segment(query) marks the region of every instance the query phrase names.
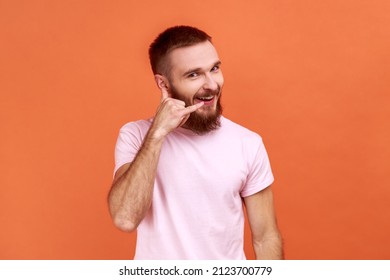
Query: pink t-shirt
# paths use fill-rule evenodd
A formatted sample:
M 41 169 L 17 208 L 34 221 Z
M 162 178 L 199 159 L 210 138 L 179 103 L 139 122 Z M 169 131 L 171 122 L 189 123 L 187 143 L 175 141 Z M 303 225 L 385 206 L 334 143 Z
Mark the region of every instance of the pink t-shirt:
M 265 148 L 259 135 L 221 116 L 221 128 L 204 135 L 200 136 L 187 129 L 179 127 L 168 135 L 163 144 L 158 165 L 151 207 L 137 229 L 137 241 L 135 259 L 245 259 L 243 243 L 244 216 L 243 211 L 242 198 L 256 193 L 270 185 L 273 181 L 273 177 Z M 115 157 L 116 162 L 115 171 L 124 164 L 132 161 L 136 155 L 149 128 L 152 120 L 142 120 L 129 123 L 122 127 L 116 144 Z

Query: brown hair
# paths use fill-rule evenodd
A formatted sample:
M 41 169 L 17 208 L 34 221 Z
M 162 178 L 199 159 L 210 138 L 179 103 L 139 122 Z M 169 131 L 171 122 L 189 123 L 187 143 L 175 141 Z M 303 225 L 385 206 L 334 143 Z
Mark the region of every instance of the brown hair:
M 150 46 L 149 51 L 149 57 L 152 70 L 154 74 L 163 74 L 167 75 L 169 65 L 165 59 L 169 53 L 173 50 L 178 48 L 190 46 L 207 41 L 211 41 L 211 37 L 203 31 L 191 26 L 177 26 L 169 28 L 160 34 L 158 36 L 153 42 Z

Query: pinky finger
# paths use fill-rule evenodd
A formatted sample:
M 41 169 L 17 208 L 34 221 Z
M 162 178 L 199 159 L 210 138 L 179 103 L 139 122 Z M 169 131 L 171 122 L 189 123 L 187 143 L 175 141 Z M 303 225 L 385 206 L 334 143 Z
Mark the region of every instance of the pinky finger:
M 185 114 L 189 114 L 197 110 L 204 105 L 204 102 L 200 102 L 198 103 L 197 103 L 193 105 L 187 107 L 183 109 L 183 113 Z

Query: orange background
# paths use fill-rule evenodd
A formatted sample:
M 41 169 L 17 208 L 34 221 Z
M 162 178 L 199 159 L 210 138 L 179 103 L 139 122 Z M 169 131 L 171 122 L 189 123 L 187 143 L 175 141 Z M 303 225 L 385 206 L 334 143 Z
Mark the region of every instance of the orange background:
M 274 186 L 276 209 L 280 228 L 284 238 L 286 259 L 390 259 L 390 178 L 389 174 L 390 142 L 389 111 L 390 61 L 390 2 L 365 0 L 323 1 L 296 0 L 284 1 L 124 1 L 40 1 L 0 0 L 0 171 L 0 259 L 128 259 L 133 257 L 135 234 L 120 233 L 112 224 L 107 210 L 106 197 L 112 180 L 114 147 L 119 128 L 126 122 L 153 115 L 160 99 L 148 62 L 147 48 L 156 35 L 168 26 L 179 24 L 195 25 L 211 34 L 222 60 L 225 83 L 223 101 L 227 117 L 261 134 L 268 150 L 276 180 Z M 249 258 L 253 258 L 248 235 L 246 249 Z

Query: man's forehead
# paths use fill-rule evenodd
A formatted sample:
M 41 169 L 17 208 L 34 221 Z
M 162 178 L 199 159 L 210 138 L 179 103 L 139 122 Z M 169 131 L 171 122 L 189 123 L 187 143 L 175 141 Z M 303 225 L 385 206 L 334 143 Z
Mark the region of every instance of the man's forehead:
M 172 65 L 172 70 L 183 71 L 183 72 L 191 68 L 201 68 L 208 67 L 215 63 L 219 61 L 219 58 L 216 50 L 211 42 L 207 41 L 195 45 L 186 47 L 178 48 L 172 51 L 169 56 L 171 67 Z

